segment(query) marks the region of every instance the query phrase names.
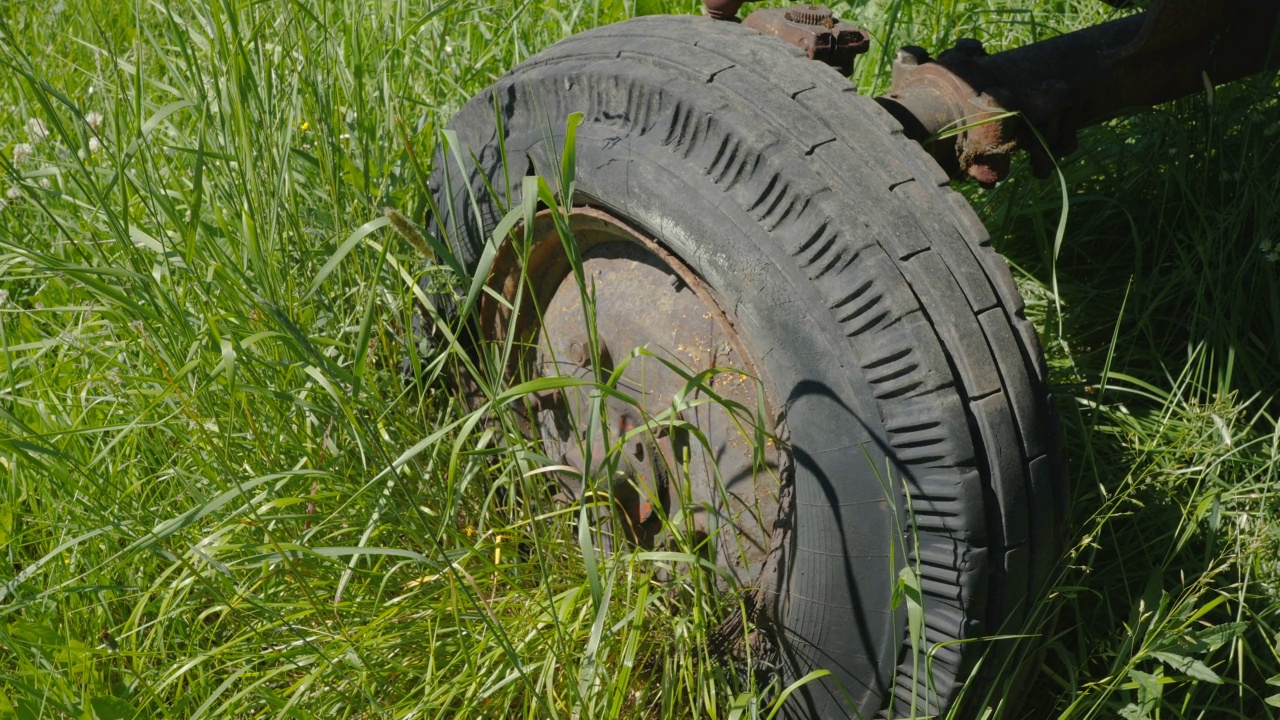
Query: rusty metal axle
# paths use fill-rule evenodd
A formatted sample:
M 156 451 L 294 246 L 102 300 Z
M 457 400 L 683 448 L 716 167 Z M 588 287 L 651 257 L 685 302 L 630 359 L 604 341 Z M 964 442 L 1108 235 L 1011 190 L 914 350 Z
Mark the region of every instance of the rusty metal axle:
M 892 91 L 876 99 L 902 123 L 908 136 L 923 143 L 954 178 L 968 176 L 988 185 L 1007 176 L 1013 151 L 1028 150 L 1036 173 L 1042 177 L 1052 170 L 1052 158 L 1074 150 L 1078 130 L 1120 116 L 1130 109 L 1158 104 L 1202 92 L 1207 88 L 1280 66 L 1277 27 L 1280 23 L 1280 3 L 1276 0 L 1154 0 L 1145 12 L 1000 53 L 989 55 L 978 40 L 964 39 L 935 58 L 919 46 L 902 48 L 894 62 Z M 723 19 L 733 19 L 743 0 L 705 0 L 710 15 Z

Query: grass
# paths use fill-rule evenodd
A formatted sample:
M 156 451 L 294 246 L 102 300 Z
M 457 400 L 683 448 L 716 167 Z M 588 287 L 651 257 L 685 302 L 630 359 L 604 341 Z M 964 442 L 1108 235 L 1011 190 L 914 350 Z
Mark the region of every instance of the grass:
M 734 604 L 678 558 L 592 557 L 567 521 L 541 519 L 519 501 L 531 450 L 503 425 L 483 423 L 441 384 L 406 384 L 401 365 L 431 367 L 438 357 L 406 341 L 422 255 L 386 227 L 380 208 L 420 209 L 440 128 L 466 98 L 522 59 L 568 34 L 643 11 L 692 12 L 692 2 L 448 3 L 336 0 L 84 3 L 0 5 L 0 185 L 11 191 L 0 214 L 0 610 L 0 717 L 767 717 L 777 696 L 708 652 L 709 638 Z M 1028 695 L 1023 716 L 1067 718 L 1257 718 L 1271 715 L 1280 667 L 1280 505 L 1277 501 L 1280 359 L 1280 102 L 1270 74 L 1089 131 L 1063 170 L 1069 193 L 1067 236 L 1055 253 L 1060 191 L 1022 168 L 993 192 L 965 188 L 1017 274 L 1047 348 L 1065 422 L 1073 493 L 1070 547 L 1043 615 L 1056 616 L 1040 672 L 1029 685 L 972 686 L 994 718 L 1014 718 L 1000 703 Z M 877 38 L 854 79 L 865 91 L 883 90 L 891 51 L 907 41 L 937 50 L 968 34 L 1000 49 L 1100 20 L 1110 11 L 1098 2 L 983 0 L 919 3 L 885 0 L 837 6 Z M 654 585 L 659 570 L 676 572 L 675 584 Z

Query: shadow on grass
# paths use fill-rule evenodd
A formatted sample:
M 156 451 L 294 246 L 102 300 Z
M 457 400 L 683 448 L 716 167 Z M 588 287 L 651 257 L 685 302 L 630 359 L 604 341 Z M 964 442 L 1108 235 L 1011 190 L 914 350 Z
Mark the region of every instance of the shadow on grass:
M 1197 97 L 1083 134 L 1080 152 L 1062 166 L 1071 194 L 1069 228 L 1055 267 L 1060 296 L 1053 299 L 1053 233 L 1061 207 L 1056 183 L 1036 183 L 1026 170 L 993 192 L 970 194 L 1000 249 L 1013 265 L 1041 327 L 1064 421 L 1074 500 L 1068 564 L 1051 603 L 1060 614 L 1040 685 L 1037 717 L 1085 717 L 1089 712 L 1147 718 L 1158 708 L 1209 708 L 1214 717 L 1266 717 L 1264 681 L 1279 671 L 1274 650 L 1276 598 L 1274 499 L 1276 418 L 1280 396 L 1280 217 L 1280 113 L 1274 74 L 1220 88 L 1215 98 Z

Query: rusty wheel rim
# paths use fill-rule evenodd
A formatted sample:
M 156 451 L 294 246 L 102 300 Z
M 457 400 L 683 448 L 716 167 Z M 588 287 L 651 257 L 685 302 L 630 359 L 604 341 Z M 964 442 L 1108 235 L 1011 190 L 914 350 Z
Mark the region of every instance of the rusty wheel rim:
M 537 216 L 523 252 L 508 243 L 495 261 L 488 285 L 507 302 L 487 299 L 480 308 L 486 335 L 498 339 L 515 332 L 519 352 L 511 370 L 527 376 L 567 376 L 600 382 L 618 369 L 615 396 L 589 386 L 565 388 L 531 397 L 530 429 L 552 462 L 574 469 L 557 475 L 555 495 L 562 502 L 609 497 L 609 503 L 594 503 L 593 523 L 602 545 L 612 549 L 624 535 L 631 546 L 663 548 L 677 544 L 677 537 L 725 570 L 740 584 L 752 584 L 765 566 L 780 505 L 780 468 L 784 450 L 775 438 L 776 414 L 771 394 L 731 316 L 691 269 L 652 239 L 601 209 L 581 206 L 565 217 L 581 262 L 582 280 L 575 274 L 554 219 L 546 210 Z M 583 288 L 593 297 L 595 337 L 589 335 Z

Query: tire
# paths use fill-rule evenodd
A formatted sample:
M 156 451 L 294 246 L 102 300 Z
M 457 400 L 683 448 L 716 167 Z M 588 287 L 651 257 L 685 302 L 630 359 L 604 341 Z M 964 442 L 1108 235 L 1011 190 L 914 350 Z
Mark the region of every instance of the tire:
M 787 45 L 735 24 L 688 17 L 648 17 L 600 28 L 568 39 L 525 62 L 467 104 L 451 122 L 467 167 L 458 167 L 451 152 L 438 157 L 432 184 L 440 214 L 433 222 L 463 261 L 474 266 L 487 237 L 474 228 L 496 226 L 503 203 L 517 204 L 521 175 L 556 176 L 567 116 L 578 111 L 576 201 L 605 209 L 647 234 L 691 268 L 730 312 L 779 402 L 791 452 L 779 575 L 771 588 L 776 648 L 787 683 L 818 667 L 832 672 L 793 695 L 787 711 L 804 718 L 945 715 L 987 646 L 975 640 L 1004 631 L 1020 631 L 1059 556 L 1066 503 L 1057 425 L 1036 335 L 1005 263 L 992 249 L 981 223 L 934 162 L 874 100 L 856 94 L 846 79 Z M 924 609 L 924 641 L 914 658 L 905 607 L 891 604 L 904 565 L 917 570 Z

